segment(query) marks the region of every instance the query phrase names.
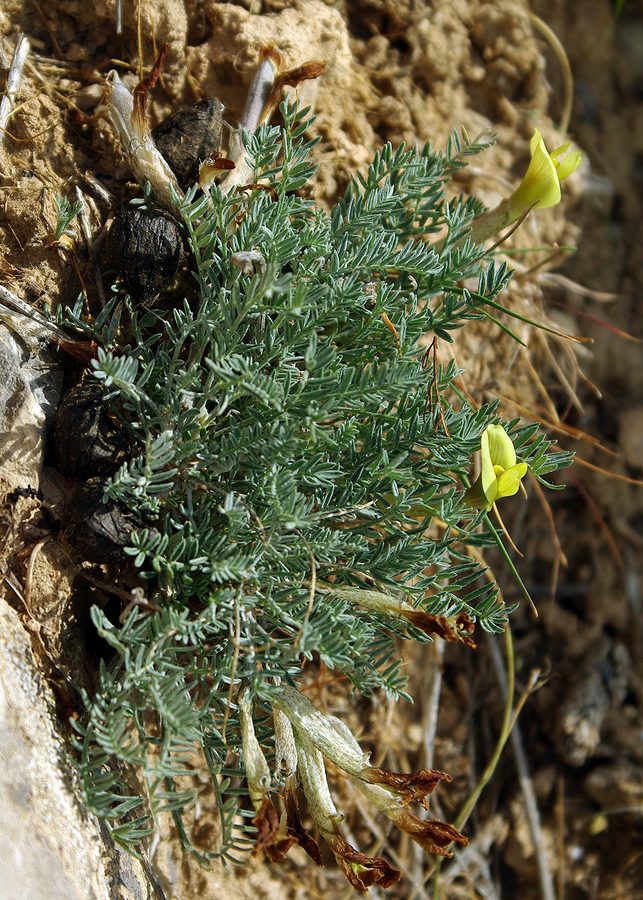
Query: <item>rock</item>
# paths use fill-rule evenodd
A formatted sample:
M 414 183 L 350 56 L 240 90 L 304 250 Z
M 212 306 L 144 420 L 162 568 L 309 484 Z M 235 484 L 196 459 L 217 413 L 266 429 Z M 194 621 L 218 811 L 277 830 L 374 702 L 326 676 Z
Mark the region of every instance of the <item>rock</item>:
M 619 759 L 600 766 L 592 771 L 584 781 L 584 787 L 588 795 L 593 798 L 602 810 L 611 810 L 618 809 L 620 815 L 630 813 L 636 817 L 643 803 L 643 787 L 640 770 L 636 763 L 627 759 Z
M 44 435 L 58 403 L 62 382 L 62 375 L 53 358 L 33 351 L 12 331 L 0 323 L 0 477 L 12 489 L 31 487 L 35 489 L 39 487 L 43 455 Z
M 56 900 L 61 897 L 75 900 L 146 900 L 163 895 L 148 880 L 139 862 L 116 849 L 110 839 L 103 834 L 96 819 L 85 812 L 75 784 L 74 769 L 67 741 L 59 734 L 52 693 L 40 673 L 33 655 L 29 636 L 21 624 L 15 611 L 0 598 L 0 804 L 0 873 L 0 900 Z
M 631 664 L 625 645 L 605 640 L 588 655 L 584 666 L 579 669 L 557 711 L 556 736 L 557 748 L 564 761 L 570 766 L 581 767 L 594 753 L 600 742 L 601 728 L 610 709 L 619 707 L 625 697 L 628 685 Z

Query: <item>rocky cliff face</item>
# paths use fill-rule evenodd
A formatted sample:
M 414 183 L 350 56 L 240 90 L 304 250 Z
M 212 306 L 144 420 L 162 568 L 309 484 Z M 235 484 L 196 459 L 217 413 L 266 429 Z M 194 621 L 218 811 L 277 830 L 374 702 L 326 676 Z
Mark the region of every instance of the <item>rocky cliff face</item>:
M 33 900 L 61 898 L 72 900 L 146 900 L 161 896 L 136 860 L 119 850 L 100 828 L 97 820 L 83 809 L 75 782 L 68 744 L 60 732 L 60 725 L 51 691 L 41 674 L 32 650 L 32 635 L 22 626 L 16 612 L 0 598 L 0 798 L 0 898 L 8 900 Z

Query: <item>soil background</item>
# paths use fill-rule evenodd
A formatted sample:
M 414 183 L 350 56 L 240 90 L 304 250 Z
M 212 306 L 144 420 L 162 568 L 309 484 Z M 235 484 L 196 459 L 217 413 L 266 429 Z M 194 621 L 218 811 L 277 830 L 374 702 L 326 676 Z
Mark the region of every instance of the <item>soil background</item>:
M 575 76 L 570 134 L 584 152 L 584 164 L 567 185 L 561 206 L 530 217 L 513 241 L 514 248 L 543 247 L 540 253 L 511 256 L 518 274 L 507 295 L 515 307 L 595 340 L 576 352 L 525 328 L 519 332 L 530 346 L 525 354 L 491 324 L 467 330 L 455 347 L 467 389 L 475 399 L 501 398 L 505 413 L 552 424 L 563 446 L 576 450 L 583 461 L 564 474 L 566 490 L 543 498 L 532 484 L 527 502 L 510 504 L 505 521 L 524 557 L 519 569 L 541 613 L 536 621 L 524 606 L 513 618 L 518 692 L 525 689 L 535 668 L 541 675 L 518 720 L 526 764 L 521 779 L 509 744 L 467 827 L 471 847 L 440 870 L 440 897 L 546 897 L 525 812 L 525 771 L 539 810 L 547 865 L 556 898 L 643 898 L 643 794 L 641 582 L 643 494 L 634 481 L 643 477 L 643 373 L 640 346 L 627 335 L 640 336 L 643 254 L 640 237 L 643 170 L 643 21 L 629 0 L 618 15 L 607 0 L 537 2 L 457 0 L 449 4 L 383 0 L 217 3 L 212 0 L 161 0 L 141 5 L 140 51 L 148 68 L 163 41 L 171 44 L 162 80 L 151 98 L 153 125 L 176 106 L 214 95 L 224 101 L 230 122 L 236 121 L 261 47 L 273 43 L 290 66 L 321 57 L 329 63 L 325 78 L 302 89 L 303 99 L 315 105 L 319 177 L 311 189 L 321 203 L 330 203 L 384 141 L 443 144 L 453 128 L 497 131 L 499 144 L 464 171 L 458 190 L 474 191 L 490 206 L 502 197 L 524 170 L 532 129 L 539 126 L 551 147 L 566 139 L 556 131 L 565 97 L 560 62 L 529 16 L 530 9 L 548 23 L 563 44 Z M 117 204 L 135 193 L 130 174 L 107 125 L 89 119 L 101 95 L 105 73 L 115 66 L 132 86 L 137 80 L 139 52 L 135 4 L 122 0 L 123 34 L 117 35 L 115 0 L 83 4 L 75 0 L 5 0 L 0 13 L 0 34 L 6 58 L 20 29 L 28 35 L 34 49 L 0 160 L 0 279 L 33 305 L 72 303 L 83 288 L 93 309 L 98 298 L 93 262 L 80 237 L 71 248 L 52 242 L 56 219 L 54 196 L 82 187 L 95 237 Z M 347 716 L 377 763 L 402 772 L 433 763 L 455 777 L 436 799 L 435 815 L 451 820 L 487 763 L 499 731 L 503 701 L 489 640 L 476 651 L 404 648 L 415 706 L 364 702 L 351 710 L 343 687 L 324 672 L 311 673 L 311 697 L 327 710 Z M 4 568 L 30 580 L 29 608 L 9 597 L 34 636 L 34 649 L 57 690 L 69 681 L 91 685 L 96 657 L 86 610 L 101 590 L 78 574 L 82 563 L 51 537 L 47 512 L 76 488 L 48 467 L 28 474 L 0 447 L 3 522 L 11 523 L 0 556 Z M 205 872 L 180 858 L 170 826 L 153 859 L 164 890 L 170 897 L 347 897 L 352 894 L 332 868 L 313 873 L 300 855 L 278 869 L 254 860 L 246 873 Z M 405 876 L 389 897 L 431 897 L 432 862 L 364 816 L 345 785 L 337 784 L 355 838 L 364 852 L 388 851 Z M 498 561 L 489 555 L 508 601 L 519 598 Z M 194 822 L 204 842 L 212 836 L 202 821 Z M 16 496 L 16 487 L 36 489 L 36 496 Z M 573 256 L 556 248 L 576 245 Z

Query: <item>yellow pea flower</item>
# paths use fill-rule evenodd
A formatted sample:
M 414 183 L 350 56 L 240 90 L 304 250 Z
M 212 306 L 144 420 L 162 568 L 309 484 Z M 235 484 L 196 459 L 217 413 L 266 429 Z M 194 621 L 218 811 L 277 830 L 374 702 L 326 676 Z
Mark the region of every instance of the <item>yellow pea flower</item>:
M 494 503 L 501 498 L 515 495 L 519 489 L 520 483 L 528 468 L 526 463 L 517 461 L 515 448 L 509 436 L 501 425 L 490 425 L 483 433 L 481 437 L 481 472 L 479 477 L 465 495 L 465 502 L 474 507 L 490 510 Z
M 530 143 L 531 159 L 528 169 L 515 191 L 495 208 L 487 211 L 473 221 L 471 240 L 477 243 L 481 243 L 514 223 L 533 209 L 547 208 L 555 205 L 561 201 L 561 182 L 577 169 L 582 159 L 582 153 L 577 150 L 567 152 L 570 146 L 569 141 L 549 153 L 538 129 L 535 130 Z
M 570 147 L 569 141 L 549 153 L 539 130 L 535 130 L 530 143 L 531 161 L 526 173 L 518 187 L 508 199 L 510 220 L 515 221 L 531 209 L 546 208 L 553 206 L 560 202 L 561 196 L 560 183 L 577 169 L 582 159 L 581 151 L 575 150 L 562 157 Z

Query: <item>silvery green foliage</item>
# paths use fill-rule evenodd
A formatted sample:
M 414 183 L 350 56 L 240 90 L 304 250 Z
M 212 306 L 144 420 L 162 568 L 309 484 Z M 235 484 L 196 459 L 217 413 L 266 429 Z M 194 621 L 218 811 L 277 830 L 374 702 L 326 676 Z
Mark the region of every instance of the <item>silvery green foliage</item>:
M 434 614 L 466 612 L 486 631 L 501 631 L 508 611 L 463 546 L 494 543 L 482 515 L 463 505 L 463 483 L 485 427 L 498 419 L 493 406 L 472 409 L 454 387 L 455 363 L 434 370 L 425 335 L 451 340 L 452 331 L 484 315 L 484 298 L 493 299 L 511 276 L 467 240 L 468 228 L 482 206 L 472 198 L 445 199 L 444 187 L 466 158 L 485 147 L 454 135 L 446 153 L 384 146 L 364 176 L 357 176 L 330 215 L 296 192 L 311 178 L 306 112 L 283 106 L 285 128 L 263 126 L 245 141 L 254 181 L 269 187 L 226 196 L 215 187 L 208 198 L 189 191 L 182 208 L 194 262 L 194 292 L 170 312 L 140 311 L 115 299 L 94 326 L 93 337 L 108 348 L 128 315 L 131 345 L 101 352 L 93 370 L 140 450 L 105 486 L 106 500 L 125 506 L 142 523 L 127 550 L 160 611 L 135 607 L 122 626 L 93 609 L 95 626 L 114 651 L 78 730 L 81 778 L 89 807 L 109 822 L 114 838 L 133 850 L 144 845 L 160 812 L 172 812 L 185 847 L 191 850 L 182 817 L 196 797 L 178 785 L 198 749 L 210 773 L 220 815 L 220 847 L 207 855 L 234 859 L 253 842 L 241 768 L 229 768 L 241 747 L 236 699 L 242 688 L 266 699 L 275 678 L 297 685 L 304 661 L 314 659 L 345 675 L 357 693 L 406 696 L 395 638 L 426 639 L 401 622 L 316 591 L 324 583 L 385 589 Z M 504 423 L 521 455 L 538 477 L 569 463 L 567 454 L 550 455 L 545 438 L 515 422 Z M 233 263 L 234 254 L 256 250 L 266 262 L 264 272 L 245 274 Z M 447 224 L 449 232 L 438 253 L 426 238 Z M 271 729 L 259 723 L 256 734 L 270 753 Z

